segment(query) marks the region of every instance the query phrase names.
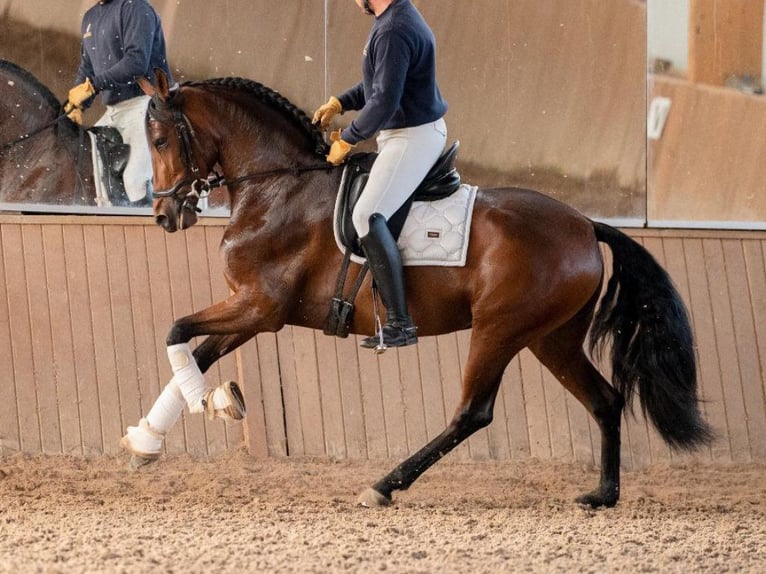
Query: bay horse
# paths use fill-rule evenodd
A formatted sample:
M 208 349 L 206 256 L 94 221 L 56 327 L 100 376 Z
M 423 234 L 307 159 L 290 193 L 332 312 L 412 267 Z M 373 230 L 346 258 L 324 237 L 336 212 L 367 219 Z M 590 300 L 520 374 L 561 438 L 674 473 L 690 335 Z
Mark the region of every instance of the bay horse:
M 598 424 L 601 433 L 600 480 L 596 488 L 576 500 L 592 507 L 615 506 L 620 494 L 620 428 L 623 409 L 637 393 L 644 411 L 670 446 L 689 450 L 711 441 L 714 434 L 699 412 L 693 335 L 685 307 L 668 274 L 642 246 L 615 228 L 595 222 L 566 205 L 536 191 L 515 188 L 479 189 L 476 200 L 465 267 L 405 267 L 407 297 L 419 335 L 430 336 L 471 328 L 470 349 L 463 375 L 461 397 L 453 418 L 445 430 L 362 493 L 358 501 L 367 507 L 390 504 L 393 491 L 407 489 L 422 473 L 476 431 L 490 424 L 503 371 L 515 355 L 527 347 L 583 405 Z M 197 222 L 196 200 L 214 169 L 219 167 L 228 188 L 231 216 L 220 246 L 231 297 L 174 322 L 166 339 L 167 346 L 186 344 L 194 337 L 207 336 L 191 355 L 203 373 L 217 360 L 261 332 L 276 332 L 287 324 L 322 329 L 343 257 L 334 240 L 332 217 L 342 170 L 324 162 L 328 145 L 306 114 L 274 90 L 254 81 L 234 77 L 188 82 L 171 90 L 165 75 L 155 71 L 154 83 L 140 82 L 151 99 L 146 116 L 147 137 L 152 151 L 155 222 L 169 232 L 187 229 Z M 373 304 L 365 297 L 358 300 L 350 332 L 372 336 L 375 322 Z M 591 355 L 610 346 L 613 386 L 594 367 L 584 349 L 588 332 Z M 614 268 L 602 297 L 605 268 L 598 242 L 606 243 L 613 252 Z M 359 273 L 360 265 L 352 265 L 349 279 Z M 363 289 L 371 286 L 367 276 Z
M 11 62 L 0 59 L 0 202 L 63 205 L 97 205 L 90 145 L 86 132 L 63 114 L 62 105 L 50 90 L 29 72 Z

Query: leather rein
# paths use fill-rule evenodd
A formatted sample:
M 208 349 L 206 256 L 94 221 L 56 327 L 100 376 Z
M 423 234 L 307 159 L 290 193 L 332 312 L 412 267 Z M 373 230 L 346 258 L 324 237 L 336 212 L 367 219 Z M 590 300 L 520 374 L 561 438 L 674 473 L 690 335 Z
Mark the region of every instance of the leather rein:
M 0 152 L 11 148 L 18 144 L 23 142 L 32 137 L 50 128 L 66 117 L 63 113 L 44 125 L 33 130 L 19 137 L 12 141 L 5 143 L 0 146 Z
M 171 197 L 178 197 L 180 191 L 187 186 L 192 190 L 182 198 L 182 209 L 190 209 L 198 212 L 202 211 L 196 206 L 199 200 L 208 196 L 213 189 L 220 187 L 272 176 L 288 174 L 297 177 L 306 172 L 323 170 L 330 171 L 333 166 L 327 163 L 304 166 L 296 165 L 259 172 L 228 179 L 214 171 L 204 177 L 194 158 L 193 149 L 194 131 L 187 117 L 180 108 L 176 107 L 172 110 L 175 130 L 181 143 L 181 153 L 186 172 L 186 177 L 168 189 L 151 191 L 153 198 L 157 199 Z

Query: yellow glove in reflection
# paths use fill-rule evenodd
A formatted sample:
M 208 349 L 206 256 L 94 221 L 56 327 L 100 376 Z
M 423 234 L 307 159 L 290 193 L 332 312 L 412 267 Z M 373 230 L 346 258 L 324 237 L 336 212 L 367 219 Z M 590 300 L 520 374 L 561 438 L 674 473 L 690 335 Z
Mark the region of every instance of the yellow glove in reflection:
M 83 103 L 93 96 L 96 92 L 88 77 L 84 82 L 70 89 L 68 93 L 67 101 L 64 106 L 64 111 L 67 113 L 71 112 L 74 108 L 81 108 Z
M 67 114 L 68 118 L 78 125 L 82 125 L 83 118 L 81 109 L 75 107 Z
M 342 106 L 339 100 L 335 96 L 331 96 L 326 104 L 317 109 L 313 116 L 312 123 L 319 124 L 322 128 L 326 128 L 332 119 L 334 117 L 342 112 Z
M 341 165 L 354 146 L 341 139 L 341 130 L 337 130 L 332 132 L 329 139 L 333 142 L 329 153 L 326 157 L 327 161 L 335 166 Z

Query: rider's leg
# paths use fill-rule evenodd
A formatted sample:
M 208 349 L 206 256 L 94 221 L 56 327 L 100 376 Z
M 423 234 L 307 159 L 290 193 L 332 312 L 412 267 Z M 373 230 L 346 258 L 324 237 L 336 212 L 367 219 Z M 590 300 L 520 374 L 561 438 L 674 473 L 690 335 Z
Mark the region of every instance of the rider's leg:
M 123 139 L 124 143 L 130 145 L 130 154 L 123 176 L 125 191 L 128 198 L 133 203 L 141 201 L 149 202 L 148 193 L 150 189 L 152 172 L 151 156 L 146 137 L 144 122 L 149 100 L 149 96 L 139 96 L 115 105 L 111 107 L 111 115 L 112 125 L 118 129 Z
M 401 255 L 384 217 L 378 213 L 371 215 L 368 234 L 359 240 L 368 261 L 375 282 L 379 289 L 386 308 L 386 324 L 382 327 L 383 346 L 405 346 L 417 343 L 417 328 L 413 323 L 408 312 L 404 284 Z M 378 335 L 364 339 L 362 347 L 374 348 L 381 344 Z
M 382 131 L 378 137 L 378 156 L 370 172 L 369 179 L 361 196 L 354 208 L 353 221 L 387 310 L 387 321 L 382 334 L 385 346 L 401 346 L 416 342 L 415 328 L 410 319 L 405 297 L 401 257 L 386 222 L 407 200 L 443 151 L 446 140 L 446 125 L 442 119 L 435 122 L 415 127 Z M 380 344 L 379 337 L 375 336 L 364 340 L 361 346 L 373 348 Z

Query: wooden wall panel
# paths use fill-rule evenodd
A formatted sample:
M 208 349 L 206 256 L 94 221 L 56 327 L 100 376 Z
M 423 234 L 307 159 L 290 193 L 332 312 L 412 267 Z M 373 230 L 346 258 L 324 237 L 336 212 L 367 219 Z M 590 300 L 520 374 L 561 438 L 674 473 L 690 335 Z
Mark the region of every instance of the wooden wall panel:
M 9 295 L 7 287 L 9 274 L 18 272 L 18 256 L 13 254 L 6 257 L 5 252 L 6 243 L 3 234 L 9 231 L 0 227 L 0 283 L 0 379 L 3 383 L 4 400 L 0 401 L 0 451 L 21 451 L 20 425 L 20 414 L 18 410 L 17 383 L 14 371 L 12 333 L 10 327 L 11 308 L 9 302 Z M 10 268 L 6 264 L 6 260 L 11 264 Z
M 359 364 L 357 352 L 357 340 L 352 336 L 346 339 L 336 339 L 335 343 L 342 407 L 342 412 L 346 444 L 346 453 L 349 458 L 360 459 L 367 458 L 366 427 L 359 373 Z M 420 390 L 419 380 L 416 388 Z
M 34 362 L 32 354 L 33 344 L 29 312 L 29 297 L 27 289 L 26 266 L 36 264 L 26 259 L 22 236 L 22 225 L 17 225 L 3 226 L 1 234 L 6 265 L 6 283 L 7 301 L 10 312 L 8 321 L 12 349 L 11 356 L 5 359 L 12 361 L 14 369 L 13 379 L 16 391 L 20 447 L 23 452 L 43 452 L 42 438 L 40 434 Z
M 0 217 L 0 372 L 4 376 L 6 400 L 0 405 L 0 452 L 115 454 L 125 427 L 144 415 L 171 376 L 163 341 L 173 320 L 229 296 L 217 252 L 223 227 L 215 219 L 184 233 L 168 235 L 148 223 L 126 218 L 29 217 L 4 215 Z M 185 414 L 167 438 L 166 453 L 208 456 L 245 445 L 257 456 L 326 456 L 341 459 L 402 459 L 444 430 L 460 397 L 460 375 L 469 353 L 470 331 L 422 339 L 418 346 L 378 355 L 358 347 L 359 338 L 334 339 L 307 329 L 288 326 L 278 334 L 262 333 L 205 373 L 210 385 L 231 378 L 242 383 L 249 404 L 246 425 L 206 421 L 202 416 Z M 626 413 L 622 448 L 624 468 L 637 469 L 651 464 L 700 460 L 725 463 L 766 460 L 766 232 L 738 232 L 633 230 L 629 231 L 665 266 L 686 300 L 695 329 L 703 410 L 719 436 L 711 447 L 690 455 L 671 452 L 635 406 L 635 417 Z M 463 460 L 547 458 L 598 464 L 599 431 L 582 406 L 525 350 L 508 365 L 497 401 L 494 422 L 449 455 Z
M 751 324 L 752 331 L 742 330 L 740 337 L 745 351 L 738 353 L 740 357 L 750 358 L 749 364 L 743 365 L 742 379 L 747 389 L 748 398 L 746 402 L 748 424 L 751 425 L 750 441 L 753 460 L 766 460 L 766 430 L 764 420 L 766 416 L 766 386 L 764 382 L 766 370 L 766 243 L 751 241 L 742 244 L 747 272 L 745 278 L 749 288 L 749 309 L 752 313 Z M 752 337 L 752 348 L 748 343 Z M 762 384 L 759 389 L 758 385 L 759 379 Z M 747 316 L 746 310 L 742 315 Z
M 83 455 L 93 455 L 104 452 L 103 438 L 101 431 L 101 414 L 94 348 L 94 332 L 91 320 L 90 308 L 92 304 L 88 285 L 84 230 L 83 226 L 63 225 L 63 231 L 65 254 L 67 269 L 67 290 L 69 294 L 74 366 L 77 380 L 78 411 L 69 414 L 77 417 L 80 425 Z
M 72 312 L 68 287 L 66 254 L 62 227 L 57 225 L 43 226 L 43 247 L 46 273 L 45 286 L 47 293 L 50 312 L 51 337 L 53 348 L 52 360 L 57 391 L 59 421 L 61 426 L 61 451 L 65 454 L 82 454 L 82 441 L 79 417 L 73 415 L 79 413 L 79 396 L 73 351 Z
M 51 318 L 49 310 L 45 264 L 41 226 L 22 226 L 22 239 L 25 257 L 30 264 L 26 265 L 27 301 L 31 342 L 31 354 L 34 376 L 34 389 L 37 399 L 37 412 L 42 452 L 47 454 L 61 452 L 61 432 L 57 406 L 58 399 L 53 366 L 53 347 L 50 328 Z

